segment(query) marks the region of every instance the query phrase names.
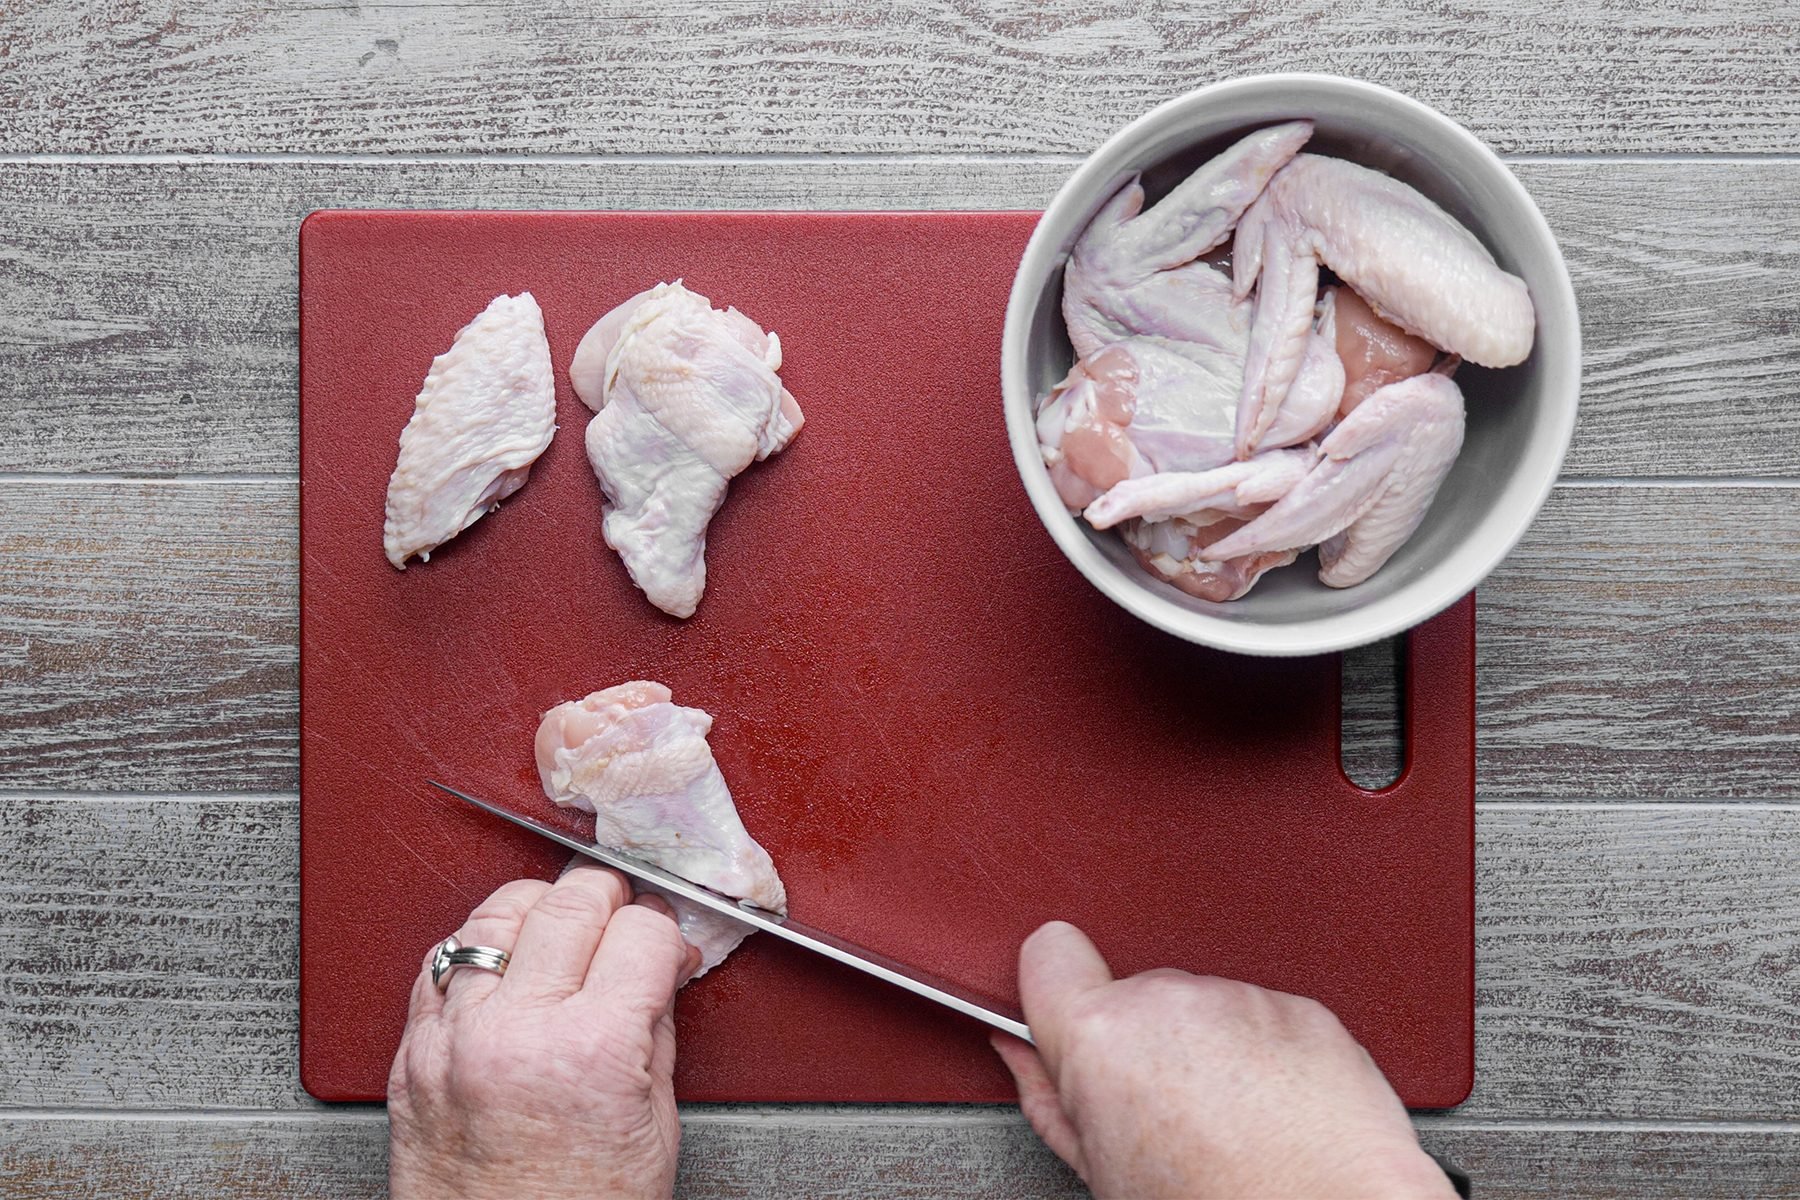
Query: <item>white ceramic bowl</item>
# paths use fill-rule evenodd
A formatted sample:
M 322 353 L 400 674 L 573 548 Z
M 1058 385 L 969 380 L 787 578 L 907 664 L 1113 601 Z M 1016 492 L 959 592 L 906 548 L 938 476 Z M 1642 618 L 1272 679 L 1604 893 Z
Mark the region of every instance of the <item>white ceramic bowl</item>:
M 1426 620 L 1475 587 L 1519 541 L 1552 488 L 1574 428 L 1579 387 L 1580 329 L 1572 286 L 1553 235 L 1527 192 L 1492 151 L 1457 123 L 1415 100 L 1374 85 L 1332 76 L 1281 73 L 1219 83 L 1172 100 L 1125 126 L 1085 162 L 1055 195 L 1023 253 L 1010 298 L 1003 337 L 1002 384 L 1009 439 L 1029 497 L 1049 533 L 1074 565 L 1108 597 L 1148 623 L 1190 641 L 1249 655 L 1304 655 L 1342 650 L 1386 637 Z M 1294 118 L 1311 118 L 1317 128 L 1306 150 L 1345 158 L 1388 173 L 1425 193 L 1476 234 L 1504 268 L 1527 280 L 1538 322 L 1534 351 L 1526 364 L 1497 372 L 1466 366 L 1456 376 L 1468 404 L 1465 446 L 1420 529 L 1375 577 L 1351 589 L 1330 589 L 1317 581 L 1315 555 L 1266 575 L 1248 597 L 1219 604 L 1192 597 L 1144 571 L 1115 534 L 1095 531 L 1065 510 L 1043 465 L 1033 425 L 1034 404 L 1072 365 L 1073 355 L 1060 312 L 1063 268 L 1072 245 L 1104 200 L 1140 171 L 1152 203 L 1198 165 L 1254 128 Z

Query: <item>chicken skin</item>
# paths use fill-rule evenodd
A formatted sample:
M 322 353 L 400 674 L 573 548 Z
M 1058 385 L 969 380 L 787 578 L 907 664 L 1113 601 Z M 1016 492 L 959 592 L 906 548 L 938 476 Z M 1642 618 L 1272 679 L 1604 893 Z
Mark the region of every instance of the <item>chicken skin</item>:
M 1237 454 L 1247 459 L 1277 418 L 1302 359 L 1317 295 L 1321 263 L 1332 268 L 1384 320 L 1451 354 L 1488 367 L 1505 367 L 1525 361 L 1534 342 L 1535 311 L 1524 281 L 1500 268 L 1478 239 L 1424 195 L 1389 176 L 1340 159 L 1300 153 L 1278 172 L 1238 225 L 1233 253 L 1234 290 L 1241 298 L 1258 289 L 1237 419 Z
M 1077 357 L 1087 357 L 1107 344 L 1135 335 L 1155 336 L 1221 349 L 1243 343 L 1251 315 L 1216 269 L 1198 259 L 1222 244 L 1276 171 L 1292 159 L 1313 132 L 1311 122 L 1294 121 L 1256 131 L 1206 163 L 1148 211 L 1143 211 L 1144 189 L 1135 178 L 1108 200 L 1077 241 L 1065 271 L 1064 316 Z
M 1433 372 L 1382 387 L 1366 399 L 1321 442 L 1321 459 L 1282 498 L 1254 520 L 1200 551 L 1205 561 L 1224 561 L 1261 553 L 1319 545 L 1322 582 L 1331 587 L 1349 587 L 1372 576 L 1416 530 L 1460 451 L 1464 432 L 1464 407 L 1460 390 L 1446 374 Z
M 557 804 L 595 814 L 595 843 L 622 850 L 697 884 L 775 912 L 786 912 L 786 892 L 768 853 L 747 833 L 706 739 L 713 720 L 705 711 L 674 705 L 669 689 L 660 683 L 633 680 L 554 707 L 543 716 L 534 741 L 537 767 L 546 795 Z M 716 965 L 745 938 L 748 927 L 669 895 L 685 939 L 703 952 L 702 973 Z
M 705 547 L 707 525 L 725 501 L 729 480 L 752 464 L 784 449 L 803 425 L 802 411 L 777 374 L 783 360 L 779 339 L 733 308 L 721 310 L 677 281 L 642 292 L 601 318 L 582 339 L 571 366 L 571 381 L 582 401 L 597 411 L 586 432 L 586 451 L 606 498 L 603 534 L 648 600 L 671 615 L 686 618 L 696 611 L 706 584 Z
M 498 297 L 456 335 L 451 348 L 433 360 L 408 422 L 400 435 L 398 460 L 388 485 L 383 540 L 387 561 L 402 571 L 412 555 L 428 562 L 430 554 L 524 486 L 534 462 L 548 446 L 555 428 L 554 388 L 549 349 L 538 304 L 529 293 Z

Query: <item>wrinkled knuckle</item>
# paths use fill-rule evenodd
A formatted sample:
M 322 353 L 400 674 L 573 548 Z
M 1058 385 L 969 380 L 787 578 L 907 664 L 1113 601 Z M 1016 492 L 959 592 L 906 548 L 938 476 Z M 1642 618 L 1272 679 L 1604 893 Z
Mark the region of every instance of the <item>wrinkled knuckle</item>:
M 681 942 L 679 926 L 675 918 L 656 909 L 640 905 L 630 905 L 620 910 L 617 918 L 627 922 L 627 928 L 637 927 L 653 937 L 671 947 Z
M 1095 1015 L 1106 1022 L 1108 1030 L 1115 1030 L 1122 1026 L 1139 1026 L 1156 1021 L 1178 1001 L 1183 989 L 1179 980 L 1159 973 L 1147 973 L 1116 981 L 1094 997 L 1094 1003 L 1103 1010 Z
M 629 896 L 632 892 L 631 880 L 620 871 L 590 859 L 582 858 L 570 865 L 558 881 L 566 885 L 573 884 L 603 883 Z
M 387 1093 L 390 1099 L 390 1104 L 398 1103 L 404 1105 L 411 1087 L 411 1071 L 408 1051 L 403 1045 L 390 1067 L 387 1083 Z
M 554 919 L 584 922 L 598 924 L 607 921 L 616 905 L 616 899 L 609 891 L 585 886 L 564 886 L 552 888 L 543 894 L 535 906 L 535 910 Z
M 599 1030 L 587 1044 L 584 1058 L 591 1075 L 605 1078 L 610 1083 L 628 1091 L 648 1093 L 652 1082 L 652 1049 L 645 1039 L 616 1026 L 608 1026 Z
M 1197 977 L 1187 972 L 1171 967 L 1161 967 L 1148 970 L 1130 978 L 1162 986 L 1175 983 L 1190 985 L 1195 982 Z
M 1141 1005 L 1159 1007 L 1188 1000 L 1194 993 L 1195 978 L 1183 972 L 1166 967 L 1145 972 L 1126 981 L 1133 1002 Z
M 491 1038 L 459 1039 L 449 1058 L 445 1088 L 453 1100 L 464 1105 L 479 1106 L 515 1066 L 516 1061 Z
M 435 1021 L 408 1031 L 396 1056 L 392 1074 L 402 1077 L 407 1088 L 429 1087 L 438 1081 L 445 1055 L 445 1029 L 440 1022 Z
M 525 915 L 548 889 L 548 885 L 539 880 L 516 880 L 499 888 L 478 906 L 471 919 L 492 920 L 513 923 L 521 922 Z
M 1214 976 L 1196 977 L 1192 996 L 1194 1003 L 1206 1011 L 1216 1013 L 1242 1013 L 1254 1007 L 1262 993 L 1262 989 L 1242 981 Z

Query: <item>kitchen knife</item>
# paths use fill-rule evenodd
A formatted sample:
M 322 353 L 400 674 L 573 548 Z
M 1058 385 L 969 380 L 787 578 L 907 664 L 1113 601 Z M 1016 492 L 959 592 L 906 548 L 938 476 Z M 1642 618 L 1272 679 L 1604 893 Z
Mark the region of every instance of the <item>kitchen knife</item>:
M 1032 1040 L 1028 1028 L 1015 1010 L 920 970 L 780 914 L 702 887 L 642 860 L 619 851 L 587 843 L 530 818 L 524 817 L 433 780 L 430 785 L 504 820 L 534 832 L 666 893 L 807 949 L 957 1011 L 1028 1042 Z

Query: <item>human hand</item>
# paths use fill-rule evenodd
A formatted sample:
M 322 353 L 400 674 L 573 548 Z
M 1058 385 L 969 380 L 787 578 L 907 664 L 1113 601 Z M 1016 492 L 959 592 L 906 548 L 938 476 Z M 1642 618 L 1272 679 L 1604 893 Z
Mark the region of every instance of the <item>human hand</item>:
M 463 945 L 494 946 L 512 953 L 505 976 L 469 966 L 453 969 L 441 994 L 430 978 L 430 956 L 412 992 L 408 1023 L 389 1077 L 390 1191 L 395 1200 L 485 1200 L 515 1197 L 669 1197 L 675 1177 L 680 1130 L 671 1086 L 676 1044 L 672 1016 L 676 990 L 698 968 L 699 952 L 683 943 L 667 903 L 651 894 L 636 897 L 622 874 L 586 862 L 573 866 L 553 885 L 535 879 L 507 883 L 486 899 L 455 934 Z
M 1314 1197 L 1448 1198 L 1456 1194 L 1441 1169 L 1420 1148 L 1405 1110 L 1370 1057 L 1327 1009 L 1315 1001 L 1218 978 L 1160 969 L 1116 981 L 1093 943 L 1076 927 L 1054 921 L 1033 933 L 1020 950 L 1020 984 L 1024 1010 L 1037 1047 L 1001 1034 L 992 1039 L 1020 1089 L 1021 1108 L 1040 1137 L 1102 1197 Z

